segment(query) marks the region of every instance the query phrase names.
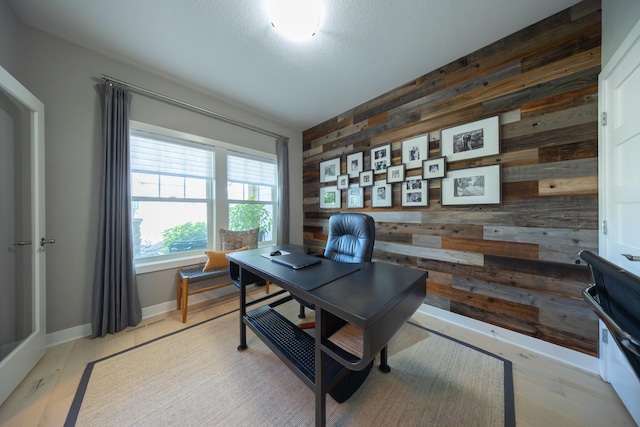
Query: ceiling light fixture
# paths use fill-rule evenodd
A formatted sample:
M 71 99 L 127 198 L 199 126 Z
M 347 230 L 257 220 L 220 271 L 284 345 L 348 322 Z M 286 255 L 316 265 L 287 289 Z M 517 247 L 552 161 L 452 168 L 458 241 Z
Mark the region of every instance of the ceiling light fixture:
M 300 40 L 313 36 L 317 31 L 320 25 L 322 16 L 322 5 L 321 0 L 267 0 L 267 9 L 273 27 L 285 36 L 291 39 Z

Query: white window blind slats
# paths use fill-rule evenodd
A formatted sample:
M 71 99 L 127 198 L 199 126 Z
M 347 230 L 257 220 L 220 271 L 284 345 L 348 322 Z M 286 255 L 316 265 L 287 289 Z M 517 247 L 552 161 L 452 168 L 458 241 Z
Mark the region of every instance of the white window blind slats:
M 213 175 L 214 162 L 213 151 L 165 142 L 132 135 L 131 140 L 131 169 L 136 172 L 155 173 L 189 177 L 210 179 Z
M 229 182 L 236 182 L 250 184 L 273 186 L 277 185 L 277 167 L 275 161 L 263 159 L 258 159 L 251 156 L 238 153 L 229 153 L 227 157 L 228 165 L 227 177 Z

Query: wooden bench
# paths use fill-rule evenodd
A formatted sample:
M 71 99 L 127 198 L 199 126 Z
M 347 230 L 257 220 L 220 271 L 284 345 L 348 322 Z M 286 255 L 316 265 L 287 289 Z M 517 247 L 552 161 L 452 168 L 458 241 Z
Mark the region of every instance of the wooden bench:
M 179 269 L 177 273 L 177 310 L 182 309 L 182 322 L 186 323 L 188 304 L 188 296 L 191 295 L 215 289 L 232 284 L 231 280 L 213 285 L 189 291 L 190 284 L 225 276 L 229 273 L 227 268 L 210 270 L 203 273 L 204 264 L 195 267 L 183 269 Z
M 182 309 L 182 323 L 186 323 L 188 304 L 188 296 L 207 291 L 234 284 L 231 280 L 205 287 L 189 290 L 191 284 L 224 276 L 229 276 L 229 268 L 211 270 L 203 272 L 204 263 L 198 266 L 184 269 L 179 269 L 177 273 L 177 310 Z M 269 292 L 269 283 L 267 280 L 265 290 L 268 295 Z

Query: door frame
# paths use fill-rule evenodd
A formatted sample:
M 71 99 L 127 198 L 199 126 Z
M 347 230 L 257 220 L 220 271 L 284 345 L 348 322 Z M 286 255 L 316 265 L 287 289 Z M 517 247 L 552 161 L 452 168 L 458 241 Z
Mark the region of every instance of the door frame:
M 620 266 L 620 260 L 610 258 L 610 244 L 607 223 L 611 223 L 610 210 L 609 186 L 612 181 L 611 175 L 615 167 L 609 149 L 611 144 L 608 133 L 610 128 L 615 122 L 615 110 L 610 107 L 612 94 L 609 88 L 609 83 L 615 72 L 631 57 L 630 52 L 640 44 L 640 21 L 638 21 L 600 73 L 599 78 L 598 108 L 600 125 L 598 126 L 599 212 L 599 255 Z M 637 392 L 639 385 L 633 370 L 613 340 L 605 325 L 599 320 L 599 361 L 600 375 L 604 381 L 610 382 L 636 422 L 640 422 L 640 412 L 636 405 Z M 628 370 L 630 375 L 626 379 L 624 384 L 616 384 L 615 375 L 612 374 L 612 367 Z M 640 60 L 636 60 L 636 65 L 640 66 Z
M 40 101 L 0 65 L 0 89 L 12 98 L 23 105 L 30 113 L 29 122 L 30 129 L 29 142 L 30 146 L 31 190 L 31 235 L 32 243 L 30 247 L 33 264 L 31 287 L 32 287 L 32 333 L 0 362 L 0 405 L 8 397 L 46 352 L 46 261 L 44 248 L 39 244 L 39 238 L 45 236 L 45 213 L 44 140 L 45 131 L 44 120 L 44 104 Z

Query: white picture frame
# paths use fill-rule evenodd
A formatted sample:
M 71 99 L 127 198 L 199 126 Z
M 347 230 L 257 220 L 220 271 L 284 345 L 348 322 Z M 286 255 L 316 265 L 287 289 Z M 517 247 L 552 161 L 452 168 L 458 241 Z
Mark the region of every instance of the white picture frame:
M 371 149 L 371 167 L 375 174 L 381 174 L 386 173 L 387 167 L 391 165 L 391 146 L 392 145 L 388 144 L 383 146 L 377 147 Z
M 450 128 L 441 131 L 441 154 L 447 157 L 448 162 L 497 154 L 500 152 L 499 129 L 499 117 L 496 116 Z
M 339 175 L 337 178 L 337 188 L 340 190 L 346 190 L 349 186 L 349 175 L 347 174 L 342 174 L 344 175 Z
M 392 188 L 391 184 L 388 184 L 386 180 L 380 180 L 375 182 L 373 187 L 371 191 L 371 207 L 393 207 L 393 197 Z
M 337 181 L 337 178 L 340 174 L 340 158 L 337 158 L 325 161 L 320 163 L 320 183 L 324 183 L 333 182 Z
M 491 165 L 487 166 L 451 171 L 447 173 L 447 177 L 442 179 L 441 186 L 441 203 L 443 206 L 448 205 L 467 205 L 490 204 L 501 204 L 501 172 L 500 165 Z
M 359 183 L 360 187 L 370 187 L 374 185 L 374 175 L 373 170 L 366 170 L 368 171 L 364 171 L 360 172 L 359 177 Z
M 429 134 L 422 135 L 402 141 L 402 163 L 406 164 L 406 169 L 413 169 L 422 167 L 422 164 L 424 160 L 428 159 L 428 154 Z
M 422 179 L 430 179 L 443 178 L 446 173 L 446 157 L 433 158 L 435 159 L 424 160 L 422 166 Z
M 418 176 L 413 176 L 408 178 L 402 185 L 402 206 L 428 206 L 428 181 Z
M 320 209 L 341 209 L 341 191 L 335 186 L 328 186 L 326 187 L 320 187 Z
M 358 184 L 351 184 L 348 189 L 347 198 L 347 208 L 351 209 L 356 208 L 364 208 L 364 189 Z
M 399 165 L 387 166 L 387 183 L 393 183 L 402 182 L 405 180 L 405 176 L 406 168 L 405 164 L 401 164 Z
M 353 153 L 348 155 L 346 164 L 347 172 L 351 178 L 358 178 L 360 172 L 364 171 L 363 158 L 363 152 L 359 152 L 357 153 Z

